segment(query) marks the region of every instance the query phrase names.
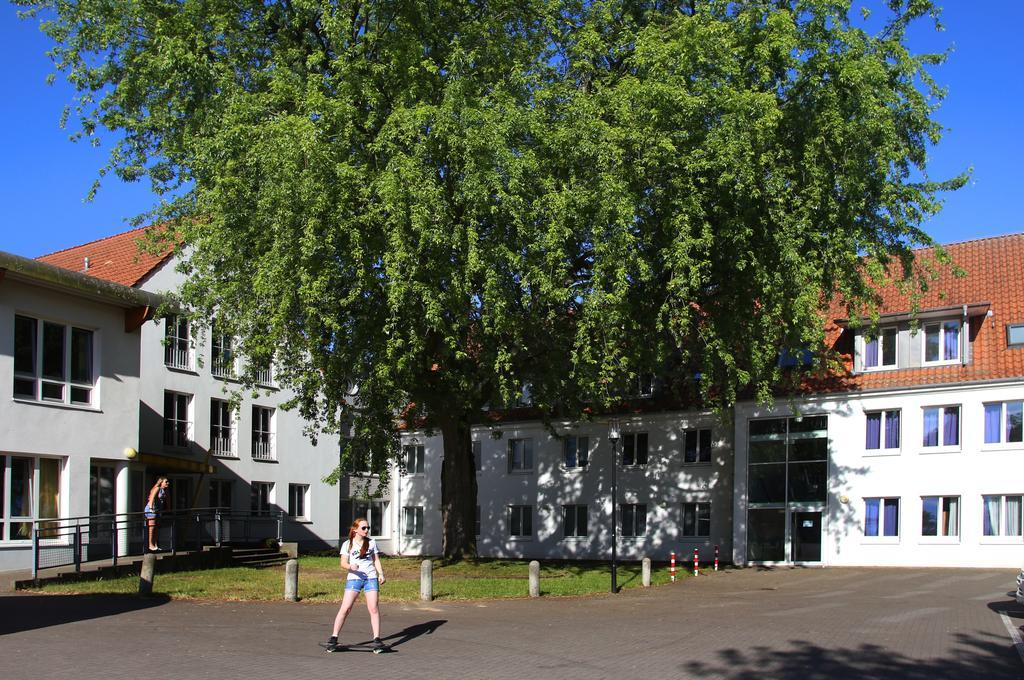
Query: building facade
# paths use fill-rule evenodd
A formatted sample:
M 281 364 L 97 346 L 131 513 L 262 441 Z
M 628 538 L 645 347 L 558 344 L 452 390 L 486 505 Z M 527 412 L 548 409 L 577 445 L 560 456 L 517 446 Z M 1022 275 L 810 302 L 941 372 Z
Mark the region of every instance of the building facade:
M 715 554 L 739 564 L 946 566 L 1019 566 L 1024 557 L 1022 405 L 1024 390 L 1024 234 L 947 245 L 946 250 L 964 277 L 945 269 L 920 300 L 910 301 L 894 287 L 882 288 L 879 319 L 845 319 L 837 308 L 826 322 L 827 339 L 846 365 L 827 379 L 809 377 L 800 393 L 779 396 L 772 407 L 741 401 L 728 414 L 648 409 L 618 415 L 620 436 L 612 442 L 607 419 L 553 423 L 510 419 L 473 428 L 478 490 L 477 542 L 481 556 L 562 559 L 607 559 L 611 551 L 614 519 L 617 550 L 622 559 L 689 557 L 696 548 L 705 562 Z M 321 482 L 338 462 L 339 442 L 309 443 L 297 416 L 279 409 L 289 395 L 269 375 L 255 395 L 243 395 L 238 409 L 227 408 L 234 359 L 229 338 L 199 340 L 174 318 L 148 322 L 137 332 L 138 378 L 133 384 L 139 451 L 182 460 L 214 462 L 213 475 L 180 474 L 176 482 L 181 506 L 223 506 L 255 514 L 281 509 L 291 516 L 289 538 L 310 547 L 337 544 L 354 517 L 366 516 L 382 549 L 390 554 L 427 555 L 442 552 L 440 471 L 443 447 L 436 433 L 408 430 L 401 437 L 403 464 L 384 485 L 367 470 L 353 470 L 335 487 Z M 90 257 L 89 275 L 117 281 L 152 294 L 173 289 L 180 282 L 169 258 L 129 262 L 122 251 L 141 235 L 133 231 L 41 259 L 73 270 Z M 60 440 L 36 442 L 20 428 L 0 449 L 43 456 L 59 447 Z M 7 350 L 16 316 L 36 314 L 28 304 L 3 307 L 0 350 Z M 64 494 L 61 512 L 86 508 Z M 115 507 L 135 507 L 115 494 Z M 148 476 L 162 469 L 152 464 L 142 468 Z M 16 397 L 8 407 L 25 407 Z

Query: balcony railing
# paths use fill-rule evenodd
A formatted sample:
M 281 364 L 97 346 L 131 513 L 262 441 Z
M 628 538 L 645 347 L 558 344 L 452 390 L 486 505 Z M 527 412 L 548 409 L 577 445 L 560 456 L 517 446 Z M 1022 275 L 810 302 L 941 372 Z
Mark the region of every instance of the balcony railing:
M 252 445 L 252 458 L 255 460 L 274 460 L 274 437 L 272 433 L 261 433 L 257 435 L 255 433 Z
M 235 363 L 233 359 L 229 357 L 214 359 L 211 364 L 211 372 L 213 376 L 224 378 L 233 378 L 236 376 L 235 369 Z
M 165 364 L 167 367 L 186 370 L 192 370 L 192 354 L 189 348 L 185 347 L 177 347 L 173 345 L 169 345 L 165 347 Z
M 258 368 L 254 370 L 255 383 L 263 385 L 273 385 L 273 372 L 271 367 L 267 367 L 263 368 Z
M 211 440 L 211 452 L 217 456 L 234 456 L 234 448 L 232 438 L 228 437 L 213 437 Z

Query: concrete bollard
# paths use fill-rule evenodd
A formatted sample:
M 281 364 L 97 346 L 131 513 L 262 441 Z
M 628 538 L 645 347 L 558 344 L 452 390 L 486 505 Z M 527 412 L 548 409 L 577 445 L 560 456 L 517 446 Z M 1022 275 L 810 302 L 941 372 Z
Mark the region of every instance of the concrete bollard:
M 540 565 L 539 561 L 534 560 L 529 563 L 529 597 L 540 597 L 540 583 L 539 585 L 540 575 L 539 573 Z
M 428 559 L 421 562 L 420 577 L 420 599 L 423 601 L 432 601 L 432 561 Z
M 153 553 L 146 553 L 143 557 L 139 583 L 139 595 L 144 596 L 148 596 L 152 595 L 154 577 L 156 560 L 156 555 Z
M 284 599 L 291 602 L 297 602 L 299 598 L 298 595 L 298 560 L 290 557 L 285 564 Z
M 651 583 L 651 559 L 646 557 L 642 561 L 642 587 L 650 587 Z

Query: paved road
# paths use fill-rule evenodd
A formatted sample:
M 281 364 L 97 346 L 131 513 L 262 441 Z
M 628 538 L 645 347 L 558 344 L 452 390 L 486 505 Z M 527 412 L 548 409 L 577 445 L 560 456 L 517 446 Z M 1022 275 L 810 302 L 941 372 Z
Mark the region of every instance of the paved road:
M 357 675 L 374 678 L 557 678 L 732 678 L 904 678 L 909 680 L 1024 678 L 1024 649 L 1015 648 L 1012 635 L 1022 635 L 1024 611 L 1009 594 L 1016 575 L 1010 570 L 829 569 L 730 570 L 654 589 L 579 599 L 548 598 L 487 603 L 383 605 L 384 627 L 395 653 L 377 656 L 361 653 L 324 654 L 316 644 L 326 638 L 335 610 L 334 606 L 279 603 L 196 603 L 87 596 L 44 596 L 17 594 L 0 597 L 0 675 L 7 680 L 26 678 L 218 678 L 333 678 Z M 369 627 L 365 610 L 359 605 L 342 636 L 343 641 L 356 642 Z

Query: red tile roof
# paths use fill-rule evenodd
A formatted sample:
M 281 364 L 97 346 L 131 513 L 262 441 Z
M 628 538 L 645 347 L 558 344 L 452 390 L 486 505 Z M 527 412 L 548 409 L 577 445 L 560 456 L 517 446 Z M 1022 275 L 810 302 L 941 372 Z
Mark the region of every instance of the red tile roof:
M 1024 348 L 1007 348 L 1007 325 L 1024 323 L 1024 233 L 967 241 L 944 246 L 953 263 L 967 274 L 958 278 L 949 267 L 939 268 L 939 278 L 931 283 L 919 303 L 919 311 L 990 302 L 991 317 L 977 316 L 970 319 L 968 331 L 972 353 L 968 365 L 961 364 L 882 371 L 843 376 L 811 387 L 815 391 L 857 391 L 1020 378 L 1024 378 Z M 844 333 L 834 320 L 844 316 L 846 312 L 834 306 L 833 315 L 826 328 L 828 344 L 842 348 L 847 369 L 852 368 L 852 338 L 849 329 Z M 882 313 L 906 313 L 911 309 L 910 298 L 891 285 L 881 290 Z M 921 249 L 916 254 L 919 261 L 934 262 L 933 250 Z
M 145 233 L 152 227 L 143 227 L 38 257 L 39 261 L 128 286 L 136 286 L 151 272 L 167 260 L 172 254 L 171 248 L 167 248 L 165 253 L 157 255 L 142 250 L 141 245 L 146 239 Z M 85 268 L 85 258 L 89 259 L 88 271 Z

